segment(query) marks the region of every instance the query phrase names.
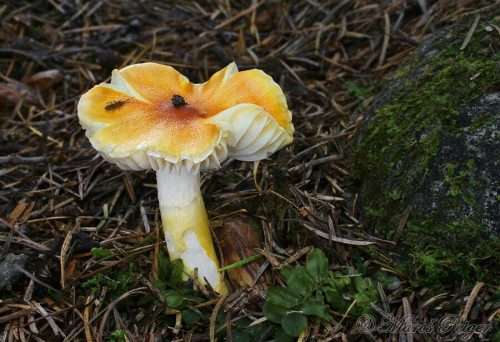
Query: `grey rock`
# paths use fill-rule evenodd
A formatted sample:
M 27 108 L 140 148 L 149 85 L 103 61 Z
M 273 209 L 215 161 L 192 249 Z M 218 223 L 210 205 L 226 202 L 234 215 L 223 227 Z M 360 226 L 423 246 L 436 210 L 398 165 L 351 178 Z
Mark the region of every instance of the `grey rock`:
M 500 37 L 484 30 L 483 26 L 499 19 L 493 13 L 490 18 L 484 18 L 465 50 L 459 49 L 474 18 L 467 18 L 455 27 L 435 36 L 421 46 L 407 63 L 401 66 L 387 82 L 367 113 L 353 148 L 352 169 L 358 183 L 360 205 L 363 221 L 371 233 L 389 239 L 397 239 L 396 253 L 399 261 L 406 265 L 408 270 L 429 281 L 426 285 L 437 285 L 448 282 L 473 281 L 480 279 L 498 279 L 500 250 L 500 98 Z M 403 230 L 396 232 L 404 214 L 409 209 L 409 217 Z
M 482 235 L 485 239 L 498 237 L 500 233 L 500 205 L 497 198 L 500 185 L 500 93 L 490 93 L 482 96 L 470 105 L 460 108 L 457 120 L 457 132 L 453 133 L 447 131 L 442 134 L 439 149 L 423 178 L 421 187 L 422 191 L 420 198 L 413 203 L 413 208 L 427 218 L 435 216 L 435 221 L 443 226 L 447 223 L 457 221 L 460 215 L 467 219 L 477 217 L 481 225 Z M 438 213 L 438 203 L 445 203 L 449 197 L 458 196 L 454 191 L 458 191 L 463 198 L 461 205 Z M 446 185 L 442 178 L 444 174 L 452 165 L 462 169 L 449 177 L 456 177 L 458 190 Z M 477 120 L 481 120 L 483 124 L 474 124 Z M 468 182 L 462 180 L 468 177 Z M 448 179 L 449 183 L 454 181 Z
M 0 289 L 2 289 L 9 285 L 14 284 L 20 277 L 23 273 L 14 265 L 17 265 L 23 268 L 26 264 L 28 260 L 28 256 L 24 254 L 7 254 L 3 261 L 0 262 Z

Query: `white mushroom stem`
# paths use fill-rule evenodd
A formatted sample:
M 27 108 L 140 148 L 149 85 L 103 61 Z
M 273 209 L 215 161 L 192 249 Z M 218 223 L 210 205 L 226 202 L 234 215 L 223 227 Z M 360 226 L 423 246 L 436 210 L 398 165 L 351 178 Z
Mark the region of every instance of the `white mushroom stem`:
M 214 290 L 222 294 L 228 292 L 219 271 L 219 263 L 214 248 L 207 215 L 200 189 L 200 178 L 199 171 L 192 173 L 185 170 L 177 171 L 164 168 L 157 171 L 158 196 L 163 228 L 170 259 L 182 259 L 185 272 L 191 275 L 195 275 L 195 269 L 197 269 L 198 280 L 204 285 L 207 281 Z

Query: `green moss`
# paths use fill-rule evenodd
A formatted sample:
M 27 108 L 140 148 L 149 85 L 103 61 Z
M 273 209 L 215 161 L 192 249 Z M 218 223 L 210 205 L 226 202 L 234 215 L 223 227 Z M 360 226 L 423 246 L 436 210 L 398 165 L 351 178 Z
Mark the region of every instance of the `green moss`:
M 108 291 L 112 297 L 118 296 L 130 290 L 133 285 L 134 279 L 134 275 L 137 271 L 137 266 L 133 261 L 128 265 L 128 269 L 124 271 L 116 270 L 109 270 L 103 273 L 96 274 L 96 275 L 86 280 L 81 283 L 81 287 L 91 290 L 94 293 L 100 293 L 103 286 L 107 287 Z
M 390 102 L 383 104 L 364 128 L 366 132 L 362 140 L 355 146 L 353 174 L 363 181 L 364 214 L 369 226 L 377 227 L 378 232 L 391 239 L 408 204 L 407 200 L 419 193 L 422 180 L 433 164 L 444 133 L 448 136 L 461 133 L 459 108 L 470 103 L 483 95 L 500 88 L 500 80 L 497 76 L 500 70 L 500 55 L 490 47 L 498 44 L 499 38 L 492 34 L 482 33 L 474 36 L 464 52 L 459 49 L 463 39 L 461 35 L 441 51 L 429 58 L 417 56 L 394 74 L 389 91 Z M 498 241 L 490 244 L 479 244 L 483 237 L 481 217 L 461 214 L 461 207 L 465 204 L 472 208 L 476 206 L 471 190 L 476 189 L 479 183 L 475 178 L 476 168 L 474 160 L 464 162 L 450 163 L 442 169 L 442 180 L 451 195 L 438 203 L 437 214 L 430 217 L 412 212 L 402 236 L 401 249 L 414 257 L 400 264 L 407 270 L 418 270 L 421 283 L 446 283 L 483 278 L 489 272 L 482 270 L 475 254 L 479 248 L 484 251 L 483 255 L 494 255 L 491 248 L 498 245 Z M 492 122 L 488 115 L 481 115 L 474 119 L 471 126 L 474 130 Z M 442 222 L 440 213 L 452 210 L 458 214 L 452 222 Z
M 411 65 L 412 64 L 408 63 L 407 64 L 400 66 L 396 71 L 393 78 L 396 79 L 406 79 L 412 70 Z
M 440 260 L 441 258 L 431 254 L 424 254 L 418 257 L 418 262 L 423 270 L 426 276 L 423 278 L 424 280 L 422 285 L 430 285 L 439 284 L 443 278 L 447 277 L 447 265 L 448 259 Z
M 474 117 L 471 124 L 471 128 L 473 129 L 477 129 L 482 127 L 491 125 L 493 122 L 494 121 L 493 116 L 485 113 Z
M 91 249 L 91 252 L 94 257 L 95 258 L 99 260 L 102 259 L 106 258 L 112 255 L 112 252 L 108 249 L 107 249 L 95 247 Z
M 475 188 L 480 185 L 476 179 L 475 164 L 474 160 L 470 159 L 463 166 L 456 163 L 448 163 L 445 167 L 444 181 L 450 186 L 450 193 L 452 197 L 460 196 L 460 199 L 473 208 L 475 204 L 473 196 L 467 192 Z
M 460 249 L 430 249 L 417 251 L 417 255 L 412 255 L 412 259 L 400 262 L 398 264 L 399 269 L 408 274 L 412 280 L 412 285 L 417 286 L 439 287 L 444 284 L 452 284 L 459 279 L 469 284 L 479 281 L 483 281 L 492 276 L 488 272 L 496 267 L 495 254 L 500 252 L 500 244 L 498 238 L 497 240 L 481 243 L 474 249 L 474 253 L 469 253 L 465 249 L 463 253 Z
M 367 85 L 363 85 L 353 81 L 347 81 L 346 86 L 347 90 L 359 99 L 363 100 L 367 98 L 373 94 L 377 87 L 377 83 L 375 82 Z

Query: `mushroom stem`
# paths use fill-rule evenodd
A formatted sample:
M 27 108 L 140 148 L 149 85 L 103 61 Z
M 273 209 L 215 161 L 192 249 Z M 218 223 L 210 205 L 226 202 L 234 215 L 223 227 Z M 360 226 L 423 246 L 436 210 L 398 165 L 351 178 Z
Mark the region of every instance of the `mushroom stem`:
M 214 248 L 207 215 L 200 189 L 200 176 L 199 171 L 192 173 L 182 169 L 180 173 L 163 168 L 157 171 L 158 196 L 163 228 L 170 259 L 182 259 L 185 272 L 193 276 L 197 268 L 198 279 L 202 284 L 209 283 L 214 290 L 222 294 L 228 292 L 219 271 L 219 263 Z

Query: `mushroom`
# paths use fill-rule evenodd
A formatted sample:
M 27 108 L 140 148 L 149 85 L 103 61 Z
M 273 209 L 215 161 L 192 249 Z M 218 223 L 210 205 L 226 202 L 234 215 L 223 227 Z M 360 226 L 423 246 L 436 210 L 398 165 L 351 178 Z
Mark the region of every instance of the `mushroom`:
M 219 271 L 219 265 L 210 232 L 208 219 L 200 189 L 200 170 L 218 168 L 227 157 L 245 161 L 254 161 L 264 159 L 292 141 L 294 129 L 285 97 L 281 89 L 268 74 L 256 69 L 239 72 L 234 62 L 215 74 L 204 84 L 194 84 L 172 67 L 154 63 L 141 63 L 112 71 L 111 82 L 96 85 L 82 96 L 78 104 L 78 117 L 92 146 L 108 161 L 125 170 L 155 170 L 157 175 L 158 196 L 163 228 L 168 252 L 171 259 L 182 259 L 185 273 L 194 276 L 196 268 L 199 281 L 203 284 L 209 283 L 219 294 L 227 291 Z

